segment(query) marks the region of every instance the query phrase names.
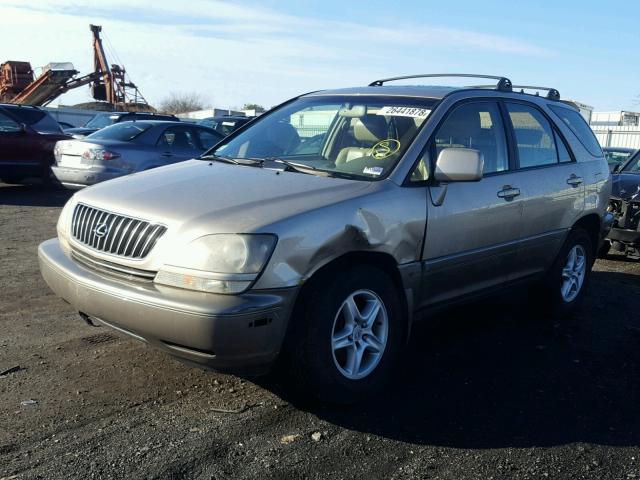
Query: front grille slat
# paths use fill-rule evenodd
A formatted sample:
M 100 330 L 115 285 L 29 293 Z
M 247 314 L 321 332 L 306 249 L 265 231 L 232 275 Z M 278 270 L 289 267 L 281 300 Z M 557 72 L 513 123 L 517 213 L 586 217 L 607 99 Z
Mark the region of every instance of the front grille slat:
M 117 222 L 115 226 L 109 233 L 109 245 L 106 250 L 109 254 L 114 252 L 113 248 L 114 242 L 118 237 L 118 234 L 122 225 L 126 221 L 126 217 L 120 217 L 115 221 Z
M 147 282 L 152 282 L 155 277 L 156 273 L 155 271 L 144 270 L 135 268 L 127 267 L 115 263 L 97 259 L 73 249 L 72 250 L 71 255 L 74 260 L 86 267 L 95 271 L 128 280 Z
M 130 235 L 129 235 L 127 243 L 125 245 L 124 249 L 123 254 L 126 258 L 132 256 L 132 252 L 130 248 L 131 245 L 132 247 L 132 241 L 139 235 L 140 231 L 140 227 L 143 226 L 143 222 L 138 222 L 132 230 Z
M 83 204 L 77 204 L 73 212 L 71 234 L 74 239 L 84 245 L 95 250 L 126 258 L 141 259 L 146 257 L 159 239 L 167 231 L 165 226 L 99 209 Z M 102 235 L 95 234 L 98 227 L 103 230 Z

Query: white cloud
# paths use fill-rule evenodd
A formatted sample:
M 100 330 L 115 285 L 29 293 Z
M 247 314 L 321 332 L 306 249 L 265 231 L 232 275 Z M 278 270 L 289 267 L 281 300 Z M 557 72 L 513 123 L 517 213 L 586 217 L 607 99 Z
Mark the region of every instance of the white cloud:
M 363 84 L 377 77 L 434 70 L 433 64 L 443 64 L 442 56 L 464 56 L 474 52 L 490 55 L 545 56 L 549 53 L 533 44 L 496 35 L 427 25 L 377 26 L 344 21 L 328 21 L 286 14 L 254 5 L 214 0 L 153 1 L 142 7 L 127 0 L 110 0 L 107 4 L 67 0 L 42 0 L 28 6 L 21 2 L 0 0 L 0 16 L 3 20 L 0 38 L 4 54 L 16 60 L 27 60 L 37 67 L 52 61 L 71 61 L 84 74 L 92 69 L 89 23 L 98 23 L 134 80 L 151 103 L 158 102 L 170 91 L 198 91 L 222 107 L 240 105 L 249 101 L 272 105 L 301 92 L 322 88 Z M 61 102 L 70 103 L 89 100 L 88 89 L 82 89 L 62 96 Z

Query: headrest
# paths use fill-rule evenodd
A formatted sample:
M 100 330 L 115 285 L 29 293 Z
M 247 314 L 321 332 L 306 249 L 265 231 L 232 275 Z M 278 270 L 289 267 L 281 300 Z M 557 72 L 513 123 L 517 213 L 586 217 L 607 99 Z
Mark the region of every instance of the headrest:
M 360 118 L 353 118 L 351 122 L 354 138 L 359 141 L 366 142 L 374 142 L 376 143 L 381 140 L 387 138 L 387 123 L 383 116 L 373 115 L 366 115 Z
M 516 133 L 518 144 L 525 145 L 539 145 L 541 141 L 544 132 L 540 129 L 524 128 L 517 128 Z

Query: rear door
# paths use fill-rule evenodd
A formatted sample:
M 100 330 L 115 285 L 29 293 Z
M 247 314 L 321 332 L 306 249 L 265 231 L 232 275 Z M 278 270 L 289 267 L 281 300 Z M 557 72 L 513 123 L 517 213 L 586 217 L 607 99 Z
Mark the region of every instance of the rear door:
M 41 144 L 35 133 L 25 130 L 19 122 L 0 110 L 0 162 L 6 166 L 12 165 L 23 166 L 35 166 L 40 165 L 42 156 L 41 152 Z
M 505 282 L 516 258 L 517 244 L 521 233 L 522 205 L 518 175 L 511 168 L 502 113 L 497 101 L 487 101 L 481 100 L 454 106 L 431 139 L 430 156 L 435 159 L 440 151 L 449 147 L 464 147 L 479 150 L 484 156 L 483 178 L 477 182 L 453 182 L 429 187 L 428 221 L 423 253 L 423 263 L 424 267 L 422 305 L 424 306 L 489 288 Z M 411 179 L 424 177 L 419 164 Z
M 186 126 L 168 126 L 160 135 L 156 143 L 157 157 L 158 165 L 162 165 L 174 163 L 190 159 L 199 156 L 203 150 L 194 128 Z
M 512 133 L 517 165 L 518 182 L 521 188 L 523 205 L 523 222 L 522 239 L 519 246 L 517 266 L 511 274 L 511 278 L 517 278 L 543 272 L 551 265 L 568 231 L 584 208 L 584 182 L 581 167 L 575 160 L 564 139 L 544 113 L 534 105 L 513 101 L 505 102 L 508 121 Z

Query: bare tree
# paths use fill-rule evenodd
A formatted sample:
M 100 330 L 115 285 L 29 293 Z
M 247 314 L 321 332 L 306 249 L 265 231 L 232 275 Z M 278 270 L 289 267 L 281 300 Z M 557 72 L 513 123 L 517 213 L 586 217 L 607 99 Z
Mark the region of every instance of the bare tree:
M 209 108 L 210 104 L 205 97 L 200 94 L 192 92 L 172 92 L 160 102 L 158 109 L 161 112 L 171 114 L 177 114 Z
M 255 110 L 256 113 L 261 113 L 265 112 L 265 108 L 262 106 L 258 104 L 252 103 L 245 103 L 242 109 L 243 110 Z

